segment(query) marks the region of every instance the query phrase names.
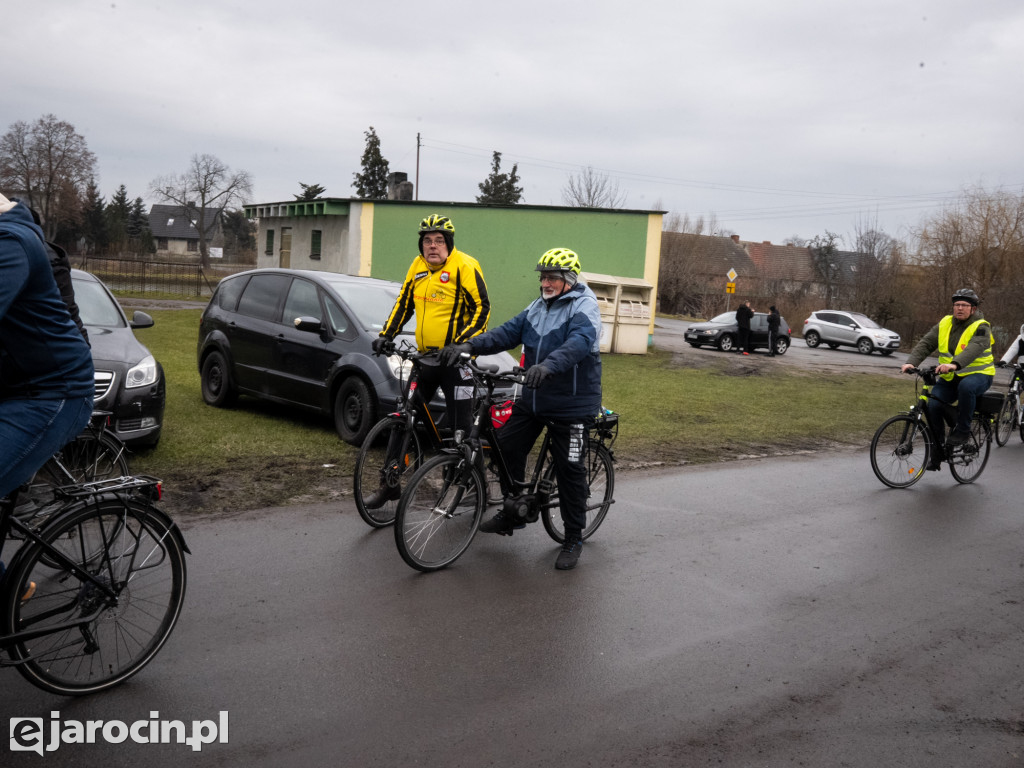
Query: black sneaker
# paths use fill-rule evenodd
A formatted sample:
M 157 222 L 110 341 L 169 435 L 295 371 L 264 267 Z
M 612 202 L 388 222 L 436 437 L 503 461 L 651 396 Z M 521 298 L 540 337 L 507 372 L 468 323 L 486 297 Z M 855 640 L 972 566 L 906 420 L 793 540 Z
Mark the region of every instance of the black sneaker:
M 485 533 L 496 533 L 502 535 L 512 535 L 513 531 L 525 528 L 525 523 L 516 523 L 501 510 L 490 519 L 480 524 L 478 530 Z
M 371 510 L 381 508 L 386 502 L 400 498 L 401 494 L 400 488 L 395 487 L 391 488 L 382 486 L 375 492 L 368 497 L 364 499 L 364 507 Z
M 575 568 L 579 560 L 583 546 L 583 539 L 578 535 L 574 535 L 566 538 L 555 564 L 555 568 L 559 570 L 567 570 Z
M 968 441 L 970 437 L 970 433 L 961 431 L 958 429 L 954 429 L 947 439 L 946 446 L 958 446 L 962 445 Z
M 926 467 L 926 471 L 937 471 L 941 469 L 942 464 L 940 459 L 931 459 Z

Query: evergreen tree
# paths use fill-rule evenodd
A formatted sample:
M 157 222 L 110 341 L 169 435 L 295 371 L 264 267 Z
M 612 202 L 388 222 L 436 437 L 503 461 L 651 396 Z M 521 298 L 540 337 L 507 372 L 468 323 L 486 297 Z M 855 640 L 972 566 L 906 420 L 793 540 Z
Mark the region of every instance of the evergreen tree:
M 109 245 L 113 254 L 127 249 L 129 236 L 128 231 L 128 226 L 131 209 L 131 203 L 128 197 L 125 185 L 122 184 L 107 205 L 105 212 Z
M 366 199 L 387 199 L 387 178 L 389 174 L 389 164 L 380 154 L 380 141 L 372 125 L 365 133 L 366 141 L 366 146 L 361 159 L 363 173 L 354 173 L 354 181 L 353 186 L 356 190 L 358 197 Z
M 250 254 L 255 261 L 256 237 L 257 227 L 254 221 L 247 218 L 243 209 L 226 210 L 223 217 L 223 225 L 225 240 L 225 254 L 229 253 L 236 257 L 243 257 Z
M 149 218 L 142 197 L 137 197 L 132 205 L 126 228 L 128 239 L 129 248 L 132 252 L 140 255 L 153 254 L 156 250 L 154 241 L 149 224 Z
M 491 172 L 487 179 L 478 185 L 481 193 L 475 200 L 480 204 L 499 204 L 510 205 L 518 203 L 522 198 L 522 187 L 516 185 L 520 180 L 517 173 L 517 164 L 514 164 L 510 173 L 500 173 L 500 167 L 501 153 L 494 151 L 493 155 Z
M 84 241 L 85 254 L 103 254 L 109 246 L 109 239 L 107 229 L 105 205 L 94 178 L 87 183 L 83 207 L 81 236 Z
M 302 195 L 294 195 L 297 201 L 312 201 L 316 199 L 326 191 L 322 185 L 316 184 L 309 185 L 299 182 L 299 184 L 302 189 Z

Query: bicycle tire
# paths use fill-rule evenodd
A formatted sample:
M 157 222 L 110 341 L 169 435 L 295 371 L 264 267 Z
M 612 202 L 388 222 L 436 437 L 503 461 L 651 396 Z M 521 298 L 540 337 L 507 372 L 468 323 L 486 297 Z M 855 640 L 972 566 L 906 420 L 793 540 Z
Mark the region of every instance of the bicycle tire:
M 968 484 L 974 482 L 980 475 L 986 466 L 991 448 L 991 428 L 987 420 L 974 415 L 971 424 L 970 437 L 966 443 L 956 448 L 948 459 L 952 475 L 960 484 Z
M 374 528 L 384 528 L 394 523 L 403 482 L 409 478 L 422 463 L 422 450 L 420 440 L 414 429 L 410 431 L 404 418 L 385 418 L 371 428 L 358 452 L 353 477 L 353 490 L 357 510 L 363 521 Z M 408 433 L 408 446 L 401 457 L 388 458 L 389 443 Z M 378 493 L 385 497 L 382 501 L 373 497 Z
M 486 484 L 477 467 L 466 467 L 464 458 L 457 454 L 442 454 L 426 461 L 409 480 L 398 506 L 394 530 L 397 547 L 404 561 L 413 568 L 425 572 L 436 571 L 451 564 L 466 551 L 475 536 L 485 508 L 486 500 Z
M 101 434 L 88 427 L 50 459 L 36 474 L 20 497 L 22 502 L 32 500 L 40 508 L 53 500 L 53 489 L 57 487 L 127 476 L 129 472 L 126 446 L 118 439 L 107 433 Z M 41 524 L 42 519 L 34 521 L 35 526 Z
M 612 455 L 605 446 L 595 441 L 590 441 L 588 445 L 587 460 L 588 485 L 587 512 L 587 524 L 582 532 L 582 537 L 585 541 L 597 530 L 605 518 L 613 500 L 614 488 L 614 470 Z M 557 492 L 557 483 L 556 488 L 552 495 L 549 504 L 543 509 L 541 517 L 545 530 L 554 541 L 564 544 L 565 538 L 564 526 L 561 516 Z M 550 462 L 544 474 L 545 479 L 554 483 L 554 465 Z
M 933 449 L 932 440 L 925 423 L 911 416 L 903 414 L 892 417 L 884 422 L 876 431 L 871 441 L 870 452 L 871 465 L 875 475 L 886 486 L 894 488 L 906 488 L 917 482 L 923 474 L 931 458 Z
M 180 615 L 186 587 L 185 545 L 174 525 L 162 512 L 143 500 L 112 495 L 74 503 L 55 516 L 39 534 L 41 539 L 66 555 L 77 567 L 116 587 L 117 599 L 112 602 L 87 579 L 54 562 L 52 555 L 37 541 L 25 545 L 12 564 L 2 611 L 3 632 L 7 634 L 58 625 L 96 614 L 89 622 L 11 645 L 9 652 L 21 675 L 38 688 L 60 695 L 85 695 L 111 688 L 137 673 L 151 661 L 166 642 Z M 36 584 L 31 598 L 22 600 L 32 583 Z
M 996 420 L 995 431 L 994 435 L 997 446 L 1001 447 L 1006 445 L 1009 440 L 1010 435 L 1014 430 L 1016 424 L 1018 409 L 1017 398 L 1016 394 L 1011 392 L 1004 399 L 999 413 Z

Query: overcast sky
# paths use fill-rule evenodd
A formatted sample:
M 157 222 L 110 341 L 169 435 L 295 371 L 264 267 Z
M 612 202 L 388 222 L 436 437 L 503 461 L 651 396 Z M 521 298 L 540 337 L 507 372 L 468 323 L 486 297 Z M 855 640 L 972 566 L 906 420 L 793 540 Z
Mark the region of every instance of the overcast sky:
M 639 0 L 521 0 L 517 3 L 301 0 L 37 0 L 5 4 L 4 79 L 0 131 L 51 113 L 74 126 L 97 156 L 100 190 L 108 198 L 121 184 L 151 204 L 150 181 L 186 170 L 193 154 L 211 154 L 254 177 L 253 203 L 292 200 L 302 183 L 323 185 L 329 197 L 351 197 L 368 127 L 374 125 L 390 168 L 416 178 L 419 133 L 419 200 L 472 202 L 490 169 L 492 150 L 501 151 L 503 171 L 518 163 L 526 204 L 561 205 L 568 178 L 588 165 L 617 183 L 628 207 L 716 217 L 718 228 L 755 241 L 815 236 L 829 230 L 847 237 L 867 223 L 899 237 L 973 185 L 1024 192 L 1024 3 L 1019 0 L 719 0 L 709 3 Z

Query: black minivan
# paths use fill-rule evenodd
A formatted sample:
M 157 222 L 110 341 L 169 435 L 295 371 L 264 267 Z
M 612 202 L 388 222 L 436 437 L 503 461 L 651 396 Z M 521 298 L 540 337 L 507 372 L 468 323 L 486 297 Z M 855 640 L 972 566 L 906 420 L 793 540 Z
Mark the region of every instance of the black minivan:
M 373 423 L 396 406 L 403 382 L 407 382 L 410 364 L 397 356 L 373 356 L 370 344 L 382 329 L 401 287 L 397 282 L 319 271 L 272 268 L 247 271 L 222 279 L 201 318 L 197 354 L 204 402 L 218 407 L 230 404 L 239 394 L 311 409 L 333 418 L 338 435 L 349 444 L 360 445 Z M 510 355 L 503 353 L 483 359 L 509 371 L 515 362 Z M 405 339 L 414 346 L 415 316 L 395 341 Z M 444 413 L 443 399 L 439 393 L 430 407 L 433 414 Z

